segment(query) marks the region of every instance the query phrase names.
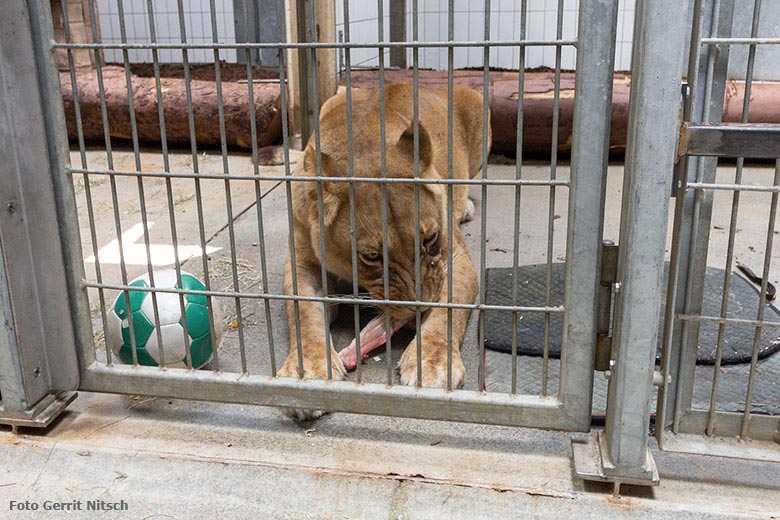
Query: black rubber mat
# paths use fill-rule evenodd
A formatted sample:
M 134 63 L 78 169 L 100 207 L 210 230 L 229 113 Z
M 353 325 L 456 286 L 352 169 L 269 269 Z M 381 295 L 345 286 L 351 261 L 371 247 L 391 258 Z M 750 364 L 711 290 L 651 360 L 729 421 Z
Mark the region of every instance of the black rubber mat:
M 555 358 L 560 357 L 562 314 L 551 314 L 547 323 L 544 313 L 519 313 L 517 327 L 517 347 L 519 355 L 542 356 L 545 334 L 549 335 L 549 356 Z M 547 264 L 524 265 L 518 268 L 518 306 L 544 306 L 546 301 Z M 760 296 L 755 285 L 737 273 L 731 273 L 728 318 L 755 320 Z M 727 325 L 724 330 L 723 364 L 750 363 L 754 340 L 755 328 L 749 326 Z M 485 346 L 489 349 L 504 352 L 511 352 L 512 336 L 512 313 L 501 311 L 486 311 L 485 322 Z M 490 305 L 512 305 L 513 284 L 511 268 L 488 268 L 486 275 L 486 303 Z M 702 315 L 718 316 L 720 312 L 724 275 L 724 270 L 716 268 L 707 268 L 705 278 L 705 292 Z M 718 333 L 718 323 L 701 323 L 697 359 L 697 364 L 714 364 Z M 553 263 L 551 273 L 550 305 L 563 305 L 564 263 Z M 780 350 L 780 331 L 775 328 L 764 328 L 760 339 L 759 360 L 767 357 Z M 766 308 L 765 321 L 776 321 L 780 320 L 780 311 L 770 303 Z M 657 361 L 660 362 L 661 342 L 660 336 L 657 348 Z M 664 310 L 662 305 L 660 317 L 663 321 Z

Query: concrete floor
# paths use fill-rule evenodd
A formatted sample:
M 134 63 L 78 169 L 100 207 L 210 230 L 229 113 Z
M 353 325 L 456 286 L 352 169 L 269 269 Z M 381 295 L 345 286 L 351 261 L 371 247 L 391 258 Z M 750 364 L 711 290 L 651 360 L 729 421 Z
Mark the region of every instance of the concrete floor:
M 623 487 L 621 498 L 612 497 L 610 486 L 583 483 L 572 474 L 568 433 L 343 414 L 328 415 L 311 425 L 299 426 L 276 409 L 108 395 L 82 394 L 49 432 L 0 433 L 0 508 L 6 509 L 9 500 L 54 501 L 86 500 L 127 501 L 129 510 L 105 518 L 330 518 L 334 519 L 615 518 L 776 518 L 780 508 L 780 474 L 778 465 L 653 451 L 663 480 L 658 488 Z M 60 518 L 40 512 L 11 516 L 15 518 Z M 83 512 L 67 518 L 93 517 L 94 513 Z
M 606 487 L 582 483 L 572 474 L 568 433 L 332 413 L 312 425 L 296 425 L 275 409 L 83 393 L 49 432 L 0 433 L 0 505 L 11 500 L 126 500 L 130 509 L 115 518 L 596 518 L 741 517 L 772 518 L 780 516 L 780 475 L 778 465 L 654 451 L 663 482 L 655 489 L 624 487 L 623 497 L 613 498 Z M 233 265 L 237 267 L 240 291 L 255 292 L 261 281 L 255 183 L 244 181 L 231 182 L 235 259 L 231 254 L 224 181 L 203 181 L 204 226 L 213 289 L 233 291 Z M 263 305 L 258 299 L 242 301 L 242 328 L 250 373 L 270 374 L 268 350 L 274 348 L 278 361 L 286 354 L 286 329 L 280 304 L 273 303 L 271 324 L 266 323 Z M 270 181 L 260 183 L 264 216 L 268 284 L 273 292 L 280 292 L 287 240 L 287 216 L 284 186 Z M 94 205 L 96 240 L 103 282 L 121 283 L 110 181 L 95 175 L 88 181 Z M 535 188 L 522 190 L 521 263 L 542 263 L 546 258 L 549 189 Z M 172 190 L 181 257 L 187 271 L 203 276 L 193 180 L 174 180 Z M 760 272 L 770 195 L 746 193 L 742 198 L 736 257 Z M 129 279 L 147 272 L 136 179 L 119 177 L 116 182 L 120 200 L 119 217 L 125 237 Z M 488 267 L 511 267 L 514 233 L 506 221 L 506 208 L 514 207 L 514 190 L 490 187 L 487 202 Z M 156 269 L 170 267 L 173 262 L 165 181 L 144 180 L 151 243 L 157 244 L 153 260 Z M 224 371 L 240 369 L 239 330 L 233 300 L 220 302 L 227 316 L 219 362 Z M 709 266 L 724 266 L 730 193 L 717 193 Z M 623 166 L 610 166 L 605 237 L 617 240 Z M 83 178 L 75 179 L 87 279 L 97 279 Z M 568 190 L 558 188 L 555 196 L 553 261 L 564 261 Z M 474 314 L 462 350 L 467 370 L 467 388 L 476 389 L 478 354 L 476 318 Z M 482 204 L 476 187 L 477 218 L 463 228 L 478 266 Z M 347 345 L 354 335 L 349 310 L 344 310 L 333 334 L 338 349 Z M 381 354 L 367 360 L 363 371 L 366 381 L 384 381 L 386 361 Z M 104 357 L 98 291 L 90 291 L 98 358 Z M 224 172 L 222 157 L 214 151 L 199 155 L 200 172 Z M 230 155 L 230 173 L 253 174 L 250 156 Z M 152 150 L 141 155 L 142 171 L 162 171 L 162 156 Z M 171 171 L 193 171 L 191 155 L 179 152 L 171 154 Z M 132 171 L 136 168 L 132 152 L 114 152 L 114 168 Z M 745 174 L 750 183 L 771 183 L 772 169 L 754 167 Z M 487 376 L 490 390 L 506 391 L 507 371 L 498 369 Z M 524 165 L 525 178 L 547 179 L 549 165 Z M 515 166 L 494 164 L 488 170 L 492 178 L 514 176 Z M 88 168 L 107 167 L 103 151 L 88 152 Z M 541 377 L 539 363 L 525 364 L 523 379 L 535 382 Z M 283 174 L 283 167 L 261 167 L 261 173 Z M 393 350 L 394 362 L 402 354 L 401 340 Z M 568 177 L 568 167 L 558 167 L 558 178 Z M 269 345 L 268 327 L 272 328 L 276 345 Z M 730 170 L 723 168 L 718 178 L 728 180 Z M 109 305 L 116 294 L 105 291 Z

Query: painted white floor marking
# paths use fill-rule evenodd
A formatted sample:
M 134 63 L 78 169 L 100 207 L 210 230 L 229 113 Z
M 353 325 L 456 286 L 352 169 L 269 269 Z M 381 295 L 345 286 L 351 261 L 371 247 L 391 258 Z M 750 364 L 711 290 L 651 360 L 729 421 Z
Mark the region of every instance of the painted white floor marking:
M 143 224 L 139 223 L 125 231 L 122 236 L 124 258 L 126 265 L 147 265 L 146 247 L 142 240 L 144 233 Z M 175 257 L 174 246 L 167 244 L 150 244 L 149 249 L 153 266 L 166 266 L 175 264 Z M 98 256 L 102 264 L 120 264 L 119 241 L 114 239 L 98 251 Z M 202 249 L 198 246 L 184 245 L 179 244 L 177 248 L 180 262 L 203 255 Z M 206 254 L 211 254 L 220 250 L 218 247 L 206 246 Z M 94 255 L 86 259 L 86 262 L 95 263 Z M 154 223 L 148 221 L 148 228 L 151 229 Z M 142 243 L 137 243 L 140 239 Z

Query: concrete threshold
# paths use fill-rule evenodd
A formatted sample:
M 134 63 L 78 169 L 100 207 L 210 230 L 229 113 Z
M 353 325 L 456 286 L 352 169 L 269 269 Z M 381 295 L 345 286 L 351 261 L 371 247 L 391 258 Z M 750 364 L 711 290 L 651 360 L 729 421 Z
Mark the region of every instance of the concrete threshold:
M 38 504 L 38 511 L 13 511 L 12 518 L 88 518 L 96 514 L 87 507 L 123 507 L 127 510 L 103 510 L 100 518 L 381 518 L 404 519 L 431 518 L 776 518 L 780 510 L 780 475 L 777 464 L 654 451 L 662 476 L 659 488 L 623 487 L 623 495 L 613 498 L 610 486 L 584 483 L 573 474 L 568 433 L 333 413 L 311 424 L 296 424 L 277 410 L 258 407 L 83 393 L 48 431 L 24 430 L 19 434 L 0 433 L 0 510 L 10 512 L 10 502 Z M 81 509 L 66 511 L 45 510 L 46 504 L 70 504 Z

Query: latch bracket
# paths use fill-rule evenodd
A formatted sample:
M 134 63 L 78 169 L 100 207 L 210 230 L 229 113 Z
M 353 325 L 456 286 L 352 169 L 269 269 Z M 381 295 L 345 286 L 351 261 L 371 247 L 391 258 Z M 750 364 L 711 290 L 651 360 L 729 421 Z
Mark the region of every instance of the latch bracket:
M 619 246 L 610 240 L 603 240 L 602 245 L 602 254 L 600 278 L 600 286 L 598 296 L 598 307 L 597 336 L 595 362 L 595 371 L 608 371 L 612 344 L 612 335 L 613 297 L 617 289 L 617 271 Z

